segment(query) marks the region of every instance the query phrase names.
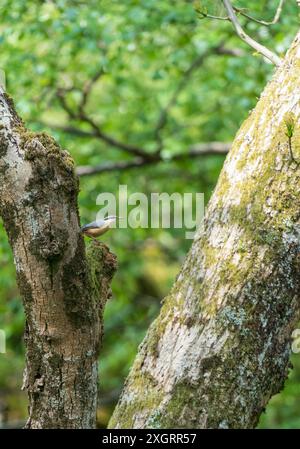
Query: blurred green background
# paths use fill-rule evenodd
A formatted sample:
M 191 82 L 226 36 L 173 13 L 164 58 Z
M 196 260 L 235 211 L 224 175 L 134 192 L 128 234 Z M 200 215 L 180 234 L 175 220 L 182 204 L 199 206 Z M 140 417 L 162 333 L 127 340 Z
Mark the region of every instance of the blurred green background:
M 114 171 L 81 178 L 79 204 L 82 223 L 93 221 L 99 208 L 96 204 L 97 195 L 102 192 L 117 192 L 119 184 L 126 184 L 129 192 L 169 192 L 204 192 L 207 203 L 215 185 L 224 160 L 223 156 L 212 155 L 190 160 L 167 162 L 172 155 L 187 152 L 192 145 L 211 141 L 230 142 L 244 119 L 255 105 L 262 90 L 273 71 L 273 67 L 239 40 L 227 21 L 201 19 L 195 11 L 194 5 L 211 14 L 224 15 L 220 1 L 206 1 L 124 0 L 56 1 L 2 0 L 0 8 L 0 67 L 6 74 L 8 92 L 14 99 L 18 110 L 30 129 L 49 131 L 72 155 L 77 165 L 90 165 L 131 160 L 127 154 L 96 138 L 76 135 L 58 128 L 71 127 L 90 132 L 90 125 L 79 118 L 70 118 L 62 106 L 61 95 L 63 91 L 69 109 L 74 112 L 80 103 L 82 90 L 100 69 L 103 74 L 94 84 L 86 105 L 86 112 L 106 133 L 123 142 L 141 147 L 149 153 L 154 152 L 158 141 L 155 129 L 160 113 L 185 78 L 185 83 L 169 111 L 161 135 L 164 162 L 125 171 Z M 191 244 L 184 236 L 185 229 L 119 229 L 105 235 L 103 240 L 118 257 L 119 268 L 112 285 L 113 297 L 107 305 L 105 313 L 105 332 L 100 367 L 100 405 L 98 413 L 98 427 L 105 427 L 118 397 L 135 354 L 149 324 L 158 313 L 161 300 L 168 291 Z M 1 222 L 0 232 L 0 328 L 5 330 L 7 337 L 7 354 L 0 354 L 0 422 L 2 426 L 21 426 L 26 416 L 27 408 L 26 394 L 21 391 L 24 356 L 23 335 L 24 321 L 22 306 L 15 281 L 15 272 L 10 248 Z M 300 355 L 293 355 L 294 367 L 283 392 L 273 398 L 261 419 L 260 427 L 283 428 L 300 428 Z M 240 18 L 248 33 L 282 56 L 289 46 L 299 26 L 299 9 L 294 1 L 285 1 L 282 15 L 278 24 L 268 28 Z M 235 6 L 246 7 L 254 17 L 272 20 L 278 1 L 234 1 Z M 201 54 L 209 54 L 187 80 L 185 75 L 193 63 Z M 215 55 L 212 49 L 217 46 L 233 50 L 238 56 Z

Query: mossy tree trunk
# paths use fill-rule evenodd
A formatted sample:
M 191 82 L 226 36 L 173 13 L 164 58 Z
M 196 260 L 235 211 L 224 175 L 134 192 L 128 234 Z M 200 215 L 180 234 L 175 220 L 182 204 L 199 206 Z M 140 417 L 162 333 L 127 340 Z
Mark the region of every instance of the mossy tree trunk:
M 79 230 L 79 218 L 77 206 L 78 181 L 73 168 L 73 161 L 67 152 L 60 149 L 54 140 L 46 134 L 29 132 L 17 115 L 9 97 L 1 89 L 0 97 L 0 211 L 14 255 L 18 284 L 23 299 L 26 318 L 25 340 L 26 344 L 26 367 L 24 377 L 24 385 L 29 395 L 29 417 L 26 428 L 90 428 L 95 426 L 98 376 L 97 363 L 102 330 L 102 312 L 109 290 L 109 284 L 115 268 L 115 258 L 104 245 L 91 245 L 86 257 L 84 242 Z
M 300 33 L 257 104 L 239 131 L 225 163 L 216 188 L 209 204 L 203 229 L 198 233 L 172 290 L 165 299 L 159 316 L 151 326 L 140 348 L 109 426 L 111 428 L 251 428 L 256 426 L 260 415 L 270 398 L 282 389 L 288 372 L 291 333 L 299 317 L 300 253 L 300 166 L 292 159 L 290 151 L 300 163 Z M 293 135 L 289 146 L 287 123 L 292 124 Z

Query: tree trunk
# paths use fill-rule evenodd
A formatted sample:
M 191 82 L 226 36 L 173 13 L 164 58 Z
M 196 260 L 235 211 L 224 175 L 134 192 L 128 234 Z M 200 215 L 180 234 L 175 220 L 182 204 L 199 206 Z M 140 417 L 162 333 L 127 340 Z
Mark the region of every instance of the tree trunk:
M 27 130 L 16 114 L 11 100 L 1 89 L 0 94 L 0 211 L 14 255 L 18 283 L 24 304 L 26 319 L 25 339 L 27 352 L 24 385 L 29 395 L 29 417 L 26 428 L 90 428 L 95 426 L 98 376 L 97 360 L 102 330 L 102 311 L 109 292 L 109 284 L 115 268 L 115 258 L 104 245 L 91 244 L 86 258 L 84 242 L 79 230 L 79 218 L 77 205 L 78 181 L 73 168 L 73 161 L 67 152 L 60 149 L 54 140 L 44 133 L 36 134 Z
M 109 428 L 251 428 L 255 426 L 270 397 L 282 389 L 288 372 L 291 333 L 299 317 L 300 254 L 300 166 L 293 159 L 300 161 L 299 128 L 300 104 L 300 34 L 298 34 L 283 63 L 264 91 L 256 107 L 242 126 L 235 139 L 208 207 L 203 229 L 199 231 L 172 290 L 164 301 L 160 314 L 150 328 L 142 344 L 110 423 Z M 288 138 L 288 129 L 292 129 L 292 138 Z

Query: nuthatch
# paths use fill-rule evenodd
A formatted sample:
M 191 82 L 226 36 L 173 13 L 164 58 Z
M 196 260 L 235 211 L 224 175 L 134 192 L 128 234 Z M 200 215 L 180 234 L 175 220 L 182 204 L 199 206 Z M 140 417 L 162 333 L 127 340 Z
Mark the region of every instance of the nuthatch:
M 116 219 L 121 217 L 113 216 L 108 216 L 103 219 L 100 219 L 92 222 L 83 226 L 80 231 L 85 235 L 89 237 L 94 239 L 102 235 L 107 232 L 110 228 L 111 225 L 116 222 Z

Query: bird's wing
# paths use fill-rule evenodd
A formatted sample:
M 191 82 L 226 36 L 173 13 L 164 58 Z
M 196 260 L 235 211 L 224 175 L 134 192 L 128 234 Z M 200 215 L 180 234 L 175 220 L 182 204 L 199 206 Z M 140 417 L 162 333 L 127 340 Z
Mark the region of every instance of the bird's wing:
M 81 231 L 83 231 L 89 229 L 98 228 L 102 226 L 103 226 L 104 222 L 104 220 L 97 220 L 99 221 L 94 221 L 81 227 Z

